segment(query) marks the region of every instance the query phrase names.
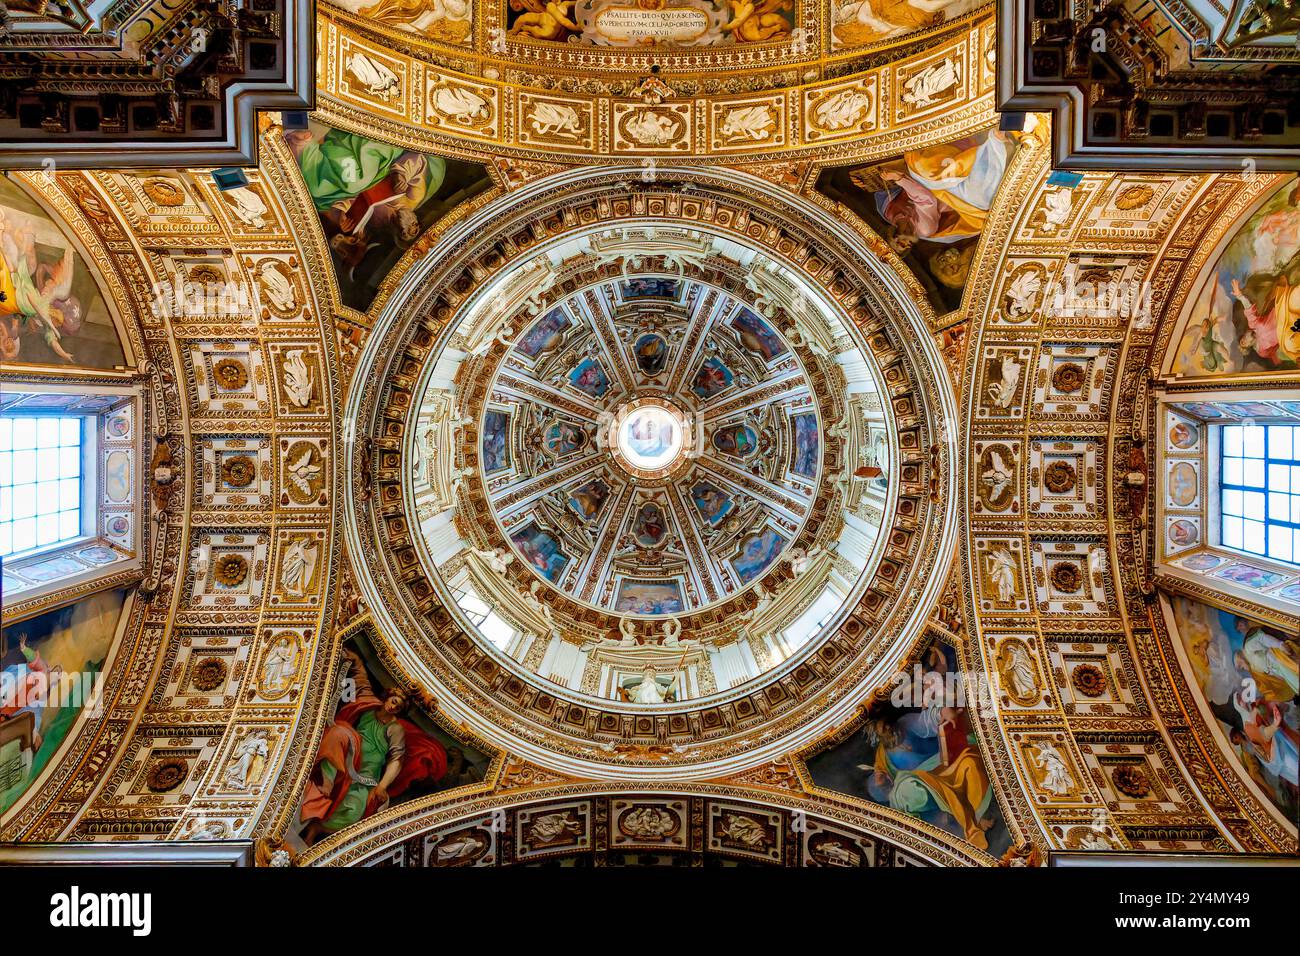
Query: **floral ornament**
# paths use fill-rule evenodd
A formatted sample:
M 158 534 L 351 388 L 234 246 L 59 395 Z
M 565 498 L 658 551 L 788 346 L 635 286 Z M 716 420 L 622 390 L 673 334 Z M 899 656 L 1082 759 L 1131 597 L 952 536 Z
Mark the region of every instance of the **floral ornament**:
M 192 283 L 202 285 L 212 285 L 221 283 L 226 280 L 225 272 L 211 265 L 199 264 L 189 269 L 188 276 Z
M 217 657 L 207 657 L 197 662 L 193 668 L 190 683 L 196 689 L 202 692 L 209 692 L 220 686 L 225 680 L 228 670 L 226 663 Z
M 1079 591 L 1083 582 L 1083 577 L 1078 565 L 1071 562 L 1061 562 L 1053 565 L 1050 575 L 1052 584 L 1059 592 L 1072 593 Z
M 1119 766 L 1113 769 L 1111 775 L 1113 783 L 1118 790 L 1125 795 L 1135 799 L 1140 799 L 1149 795 L 1151 790 L 1150 783 L 1145 772 L 1137 765 L 1128 764 Z
M 1128 211 L 1140 209 L 1150 202 L 1154 195 L 1154 190 L 1149 185 L 1139 184 L 1130 186 L 1121 191 L 1116 198 L 1115 205 L 1117 209 Z
M 152 766 L 146 776 L 146 787 L 151 791 L 157 793 L 164 793 L 172 791 L 181 785 L 188 775 L 188 764 L 184 760 L 176 758 L 167 758 L 159 761 Z
M 229 486 L 243 488 L 251 484 L 256 474 L 256 468 L 255 463 L 251 457 L 244 455 L 239 455 L 226 458 L 223 462 L 221 468 L 223 481 Z
M 1085 375 L 1082 367 L 1074 363 L 1066 363 L 1056 367 L 1052 375 L 1052 383 L 1055 390 L 1061 393 L 1071 394 L 1079 391 L 1083 387 Z
M 1105 676 L 1101 669 L 1095 665 L 1088 663 L 1083 663 L 1074 668 L 1071 675 L 1071 681 L 1075 689 L 1085 696 L 1094 698 L 1103 695 L 1107 689 L 1107 684 Z
M 243 583 L 247 577 L 249 568 L 247 560 L 243 556 L 236 554 L 225 554 L 216 560 L 214 571 L 214 579 L 220 584 L 226 587 L 235 587 Z
M 183 189 L 176 181 L 162 177 L 153 177 L 142 182 L 142 189 L 149 198 L 158 205 L 168 207 L 174 207 L 182 205 L 186 198 Z
M 248 370 L 241 361 L 231 358 L 224 358 L 217 361 L 213 367 L 213 373 L 218 384 L 224 389 L 232 391 L 244 388 L 248 382 Z
M 1044 484 L 1049 491 L 1055 494 L 1062 494 L 1068 492 L 1074 488 L 1077 480 L 1077 472 L 1073 465 L 1065 461 L 1057 460 L 1048 465 L 1044 472 Z

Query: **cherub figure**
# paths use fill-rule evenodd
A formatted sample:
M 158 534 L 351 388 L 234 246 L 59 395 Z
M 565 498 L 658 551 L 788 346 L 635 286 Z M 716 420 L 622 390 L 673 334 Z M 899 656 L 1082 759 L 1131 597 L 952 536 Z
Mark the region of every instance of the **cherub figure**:
M 511 35 L 520 35 L 543 40 L 564 41 L 571 32 L 579 32 L 581 28 L 570 18 L 576 0 L 511 0 L 512 9 L 523 12 L 515 20 L 509 30 Z
M 732 33 L 737 43 L 750 42 L 760 42 L 788 37 L 791 31 L 790 22 L 778 12 L 790 9 L 790 0 L 727 0 L 733 11 L 733 19 L 721 29 Z

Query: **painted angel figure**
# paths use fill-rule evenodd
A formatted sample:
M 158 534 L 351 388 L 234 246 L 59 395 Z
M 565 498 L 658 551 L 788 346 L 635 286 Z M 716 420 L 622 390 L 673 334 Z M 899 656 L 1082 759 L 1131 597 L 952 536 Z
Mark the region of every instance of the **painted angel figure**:
M 61 344 L 62 335 L 78 331 L 83 323 L 82 306 L 72 293 L 75 264 L 72 246 L 67 246 L 61 259 L 51 266 L 38 261 L 35 234 L 31 224 L 11 221 L 0 209 L 0 303 L 0 320 L 10 319 L 10 327 L 6 331 L 6 347 L 3 358 L 12 359 L 17 356 L 19 347 L 19 321 L 26 331 L 39 333 L 52 351 L 65 361 L 71 362 L 75 359 Z
M 737 42 L 759 42 L 788 37 L 792 26 L 780 12 L 790 8 L 790 0 L 728 0 L 733 12 L 732 20 L 721 28 L 725 31 L 731 32 Z
M 833 17 L 837 24 L 853 23 L 866 30 L 865 39 L 878 40 L 900 35 L 941 22 L 948 7 L 952 6 L 952 0 L 859 0 L 836 6 Z
M 473 16 L 472 0 L 380 0 L 373 5 L 359 10 L 362 17 L 384 24 L 404 28 L 416 33 L 455 38 L 468 27 L 455 29 L 453 25 L 469 24 Z
M 510 34 L 545 40 L 563 40 L 571 33 L 580 32 L 581 28 L 572 18 L 572 12 L 577 0 L 511 0 L 511 8 L 522 12 L 510 26 Z

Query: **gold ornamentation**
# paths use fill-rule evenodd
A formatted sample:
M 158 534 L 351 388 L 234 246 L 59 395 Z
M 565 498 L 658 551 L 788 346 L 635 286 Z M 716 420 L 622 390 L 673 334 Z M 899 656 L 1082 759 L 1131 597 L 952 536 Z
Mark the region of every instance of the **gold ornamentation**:
M 254 461 L 251 457 L 243 455 L 227 457 L 222 463 L 222 479 L 228 486 L 243 488 L 251 484 L 256 475 L 256 466 Z
M 226 678 L 228 671 L 226 663 L 219 658 L 213 657 L 208 657 L 200 660 L 196 663 L 193 669 L 190 682 L 193 687 L 202 692 L 209 692 L 222 685 Z
M 1075 689 L 1085 696 L 1095 698 L 1103 695 L 1107 689 L 1107 683 L 1103 671 L 1095 665 L 1088 663 L 1083 663 L 1074 668 L 1071 675 L 1071 682 Z
M 224 554 L 215 561 L 213 574 L 216 581 L 226 587 L 236 587 L 243 583 L 247 577 L 249 568 L 247 560 L 243 556 L 236 554 Z
M 1077 472 L 1073 465 L 1065 461 L 1058 460 L 1051 463 L 1044 471 L 1044 485 L 1051 492 L 1057 494 L 1067 493 L 1075 487 L 1077 480 Z
M 297 854 L 293 848 L 282 839 L 273 837 L 264 837 L 256 841 L 254 848 L 254 862 L 257 867 L 290 867 L 296 864 Z
M 1139 210 L 1149 203 L 1154 196 L 1154 190 L 1149 185 L 1139 184 L 1130 186 L 1122 190 L 1116 198 L 1115 203 L 1116 208 L 1126 211 Z
M 700 718 L 677 723 L 668 742 L 656 737 L 654 723 L 606 719 L 615 711 L 593 704 L 586 728 L 566 727 L 549 699 L 531 698 L 517 703 L 500 695 L 491 697 L 492 718 L 506 720 L 511 710 L 524 713 L 537 729 L 527 734 L 553 752 L 573 753 L 578 760 L 625 765 L 669 765 L 710 758 L 739 746 L 740 734 L 770 726 L 774 735 L 800 729 L 807 719 L 795 695 L 760 709 L 747 702 L 726 711 L 703 700 L 710 691 L 701 677 L 699 703 L 680 703 L 675 706 Z M 403 380 L 400 400 L 396 390 L 383 400 L 413 411 L 401 414 L 405 421 L 393 421 L 352 453 L 355 483 L 357 470 L 363 472 L 353 500 L 359 507 L 356 519 L 366 527 L 356 564 L 365 568 L 377 598 L 406 616 L 411 608 L 407 597 L 428 588 L 423 574 L 398 581 L 391 574 L 396 555 L 404 553 L 393 536 L 401 530 L 407 542 L 420 520 L 418 509 L 404 515 L 394 511 L 391 520 L 378 517 L 392 503 L 402 510 L 409 506 L 401 496 L 400 485 L 426 461 L 401 462 L 400 450 L 407 447 L 421 448 L 418 429 L 414 441 L 408 442 L 408 430 L 417 427 L 420 401 L 410 396 L 413 384 Z M 631 189 L 625 181 L 589 185 L 586 181 L 573 185 L 565 214 L 583 222 L 589 208 L 597 220 L 615 229 L 621 220 L 633 220 L 652 212 L 682 223 L 698 222 L 710 231 L 756 235 L 748 224 L 749 200 L 732 196 L 729 183 L 720 183 L 710 176 L 692 177 L 681 191 L 659 183 Z M 467 654 L 476 652 L 477 638 L 459 633 L 460 625 L 438 608 L 415 627 L 437 634 L 437 654 L 421 652 L 421 657 L 447 683 L 449 692 L 472 692 L 469 686 L 487 679 L 483 671 L 461 665 Z M 804 272 L 823 294 L 844 299 L 855 323 L 866 324 L 867 315 L 853 286 L 879 292 L 868 274 L 848 263 L 834 243 L 818 241 L 816 260 L 805 263 Z M 934 471 L 944 459 L 941 447 L 928 459 L 923 453 L 934 442 L 927 434 L 910 436 L 899 456 L 911 456 L 899 467 L 897 481 L 911 483 L 923 489 L 936 480 L 935 500 L 923 495 L 904 504 L 908 524 L 930 523 L 935 512 L 934 500 L 944 501 L 943 468 Z M 479 527 L 480 515 L 489 515 L 494 504 L 475 471 L 481 467 L 479 436 L 471 432 L 461 440 L 472 442 L 463 457 L 459 452 L 454 460 L 466 506 L 457 516 L 466 528 Z M 892 407 L 898 414 L 916 415 L 937 396 L 928 379 L 929 370 L 904 359 L 893 365 L 897 399 Z M 589 632 L 593 643 L 606 647 L 619 643 L 617 626 L 587 612 L 584 605 L 566 597 L 544 603 L 556 621 L 581 617 L 578 633 Z M 429 348 L 418 341 L 416 328 L 410 324 L 385 332 L 379 354 L 390 356 L 394 363 L 410 363 L 413 370 L 428 360 Z M 832 660 L 829 670 L 838 673 L 855 666 L 861 652 L 860 625 L 853 621 L 842 630 L 828 635 L 819 653 Z M 576 538 L 581 532 L 581 505 L 557 497 L 537 509 L 548 524 L 535 524 L 554 536 Z M 775 202 L 776 212 L 767 207 L 763 214 L 771 219 L 761 236 L 749 240 L 767 248 L 788 240 L 799 248 L 809 241 L 805 227 L 781 218 L 781 205 Z M 491 383 L 484 364 L 463 365 L 463 386 L 473 397 L 460 412 L 471 421 L 479 421 L 478 408 L 489 399 Z M 729 293 L 743 287 L 744 279 L 724 257 L 714 257 L 719 262 L 711 268 L 711 281 Z M 504 261 L 496 247 L 479 267 L 487 277 L 515 267 L 527 253 L 510 251 Z M 900 331 L 892 326 L 873 331 L 870 347 L 881 352 L 894 352 Z M 424 286 L 420 298 L 409 303 L 410 314 L 417 317 L 434 306 L 435 287 Z M 488 541 L 476 539 L 476 548 L 488 551 L 512 546 L 495 527 L 487 530 Z M 835 534 L 833 497 L 829 501 L 820 496 L 813 498 L 813 508 L 818 515 L 827 507 L 826 536 Z M 736 343 L 734 349 L 747 361 L 759 361 L 771 342 L 764 340 L 751 347 Z M 774 584 L 786 584 L 798 574 L 793 562 L 783 562 L 772 572 Z M 758 449 L 764 437 L 761 428 L 744 442 L 756 448 L 749 461 L 761 469 L 768 465 Z M 749 602 L 737 595 L 715 621 L 725 627 L 728 615 L 745 612 Z M 536 600 L 520 606 L 520 613 L 538 615 L 537 629 L 548 626 Z M 542 356 L 544 343 L 556 335 L 538 336 L 533 345 L 541 363 L 554 361 L 550 352 Z M 703 747 L 689 746 L 716 727 L 725 732 L 716 743 L 710 738 Z M 932 557 L 933 548 L 907 562 L 907 575 Z M 430 314 L 441 330 L 452 320 L 455 310 Z M 825 376 L 824 394 L 835 395 L 836 383 L 818 367 L 809 373 Z M 792 592 L 790 587 L 770 588 L 767 605 Z M 512 580 L 529 569 L 525 562 L 515 561 L 507 571 Z M 647 551 L 631 539 L 626 546 L 639 562 Z M 821 409 L 827 421 L 840 421 L 842 408 Z M 545 446 L 526 443 L 520 451 L 545 456 Z M 899 547 L 916 548 L 922 543 L 911 538 L 894 537 Z M 503 350 L 484 341 L 489 364 Z M 640 513 L 642 500 L 627 502 L 629 519 Z M 574 288 L 583 280 L 571 272 L 565 276 L 566 288 Z M 682 620 L 682 635 L 692 634 L 696 620 Z M 379 396 L 367 384 L 364 401 L 367 405 Z M 505 221 L 478 231 L 484 243 L 489 229 L 505 228 Z M 617 269 L 616 247 L 602 250 Z M 366 367 L 357 374 L 374 378 L 378 367 Z M 538 592 L 556 591 L 543 580 L 536 582 Z M 685 354 L 698 347 L 696 343 L 675 345 Z M 376 534 L 370 531 L 371 521 L 386 521 Z M 611 550 L 624 546 L 612 535 L 607 544 Z M 685 261 L 681 269 L 693 273 L 700 266 Z M 548 424 L 541 421 L 527 427 L 541 432 Z M 748 530 L 739 526 L 726 533 L 741 536 Z M 517 219 L 532 215 L 526 210 L 508 214 Z M 695 547 L 691 538 L 681 540 L 683 550 Z M 671 102 L 650 109 L 667 110 L 678 105 Z M 659 180 L 676 179 L 678 174 L 668 171 Z M 681 564 L 691 557 L 669 556 Z M 901 595 L 913 593 L 899 586 L 894 589 Z M 540 665 L 540 654 L 536 664 L 522 664 L 525 670 Z M 763 275 L 755 278 L 760 286 L 770 277 Z M 646 535 L 658 544 L 662 534 Z M 504 507 L 508 496 L 502 493 L 499 507 Z M 770 610 L 751 609 L 755 617 Z M 778 321 L 772 327 L 779 333 L 784 325 Z M 712 623 L 699 614 L 701 626 Z M 659 548 L 652 553 L 658 558 L 665 549 Z M 544 232 L 553 228 L 549 222 L 542 225 Z M 601 209 L 607 197 L 612 207 Z M 748 485 L 742 473 L 736 480 Z M 829 279 L 835 284 L 829 287 L 821 284 Z M 564 490 L 576 490 L 577 481 Z M 707 588 L 701 588 L 701 595 L 707 598 Z M 685 373 L 697 371 L 693 364 Z M 514 591 L 518 584 L 506 583 Z M 554 228 L 564 225 L 557 219 Z M 595 746 L 587 741 L 594 736 Z
M 1135 799 L 1143 799 L 1151 793 L 1151 785 L 1144 770 L 1136 765 L 1126 764 L 1114 768 L 1111 773 L 1112 780 L 1116 788 L 1125 795 Z
M 248 382 L 248 372 L 244 363 L 236 359 L 227 357 L 219 360 L 213 364 L 213 373 L 218 385 L 224 389 L 231 391 L 236 391 L 245 387 Z
M 1018 846 L 1009 848 L 999 860 L 998 866 L 1006 868 L 1029 867 L 1037 867 L 1042 865 L 1042 856 L 1038 847 L 1030 843 L 1025 843 Z
M 165 512 L 169 504 L 176 473 L 173 456 L 165 435 L 156 435 L 154 451 L 150 462 L 151 488 L 155 509 L 160 513 Z
M 295 503 L 302 505 L 310 504 L 316 501 L 324 488 L 324 466 L 320 450 L 312 442 L 303 440 L 296 442 L 288 448 L 284 458 L 284 491 L 285 497 Z
M 1050 577 L 1053 585 L 1057 590 L 1066 593 L 1075 593 L 1081 589 L 1083 582 L 1083 576 L 1078 565 L 1072 562 L 1058 562 L 1052 566 Z
M 142 181 L 141 186 L 146 195 L 159 206 L 170 207 L 175 207 L 183 205 L 185 200 L 185 194 L 183 189 L 176 181 L 163 177 L 152 177 Z
M 146 788 L 155 793 L 165 793 L 174 790 L 182 784 L 188 775 L 188 764 L 184 760 L 177 758 L 167 758 L 160 760 L 151 767 L 146 776 Z
M 1074 363 L 1066 363 L 1058 366 L 1052 374 L 1052 384 L 1054 389 L 1060 393 L 1071 394 L 1080 391 L 1084 383 L 1085 375 L 1082 367 Z

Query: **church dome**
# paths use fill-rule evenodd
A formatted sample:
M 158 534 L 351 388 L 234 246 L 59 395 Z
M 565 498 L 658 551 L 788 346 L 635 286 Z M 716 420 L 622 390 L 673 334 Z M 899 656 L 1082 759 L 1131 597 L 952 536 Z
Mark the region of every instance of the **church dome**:
M 397 655 L 415 661 L 437 699 L 500 727 L 503 709 L 542 723 L 534 736 L 552 761 L 557 750 L 604 763 L 661 748 L 675 760 L 699 759 L 698 747 L 734 754 L 729 728 L 770 722 L 808 690 L 827 691 L 857 664 L 880 664 L 918 621 L 912 613 L 943 535 L 941 498 L 931 493 L 946 437 L 928 428 L 943 415 L 924 338 L 906 332 L 916 313 L 868 263 L 802 242 L 795 217 L 737 231 L 752 209 L 735 182 L 681 174 L 634 188 L 591 174 L 547 194 L 540 208 L 518 198 L 499 222 L 487 206 L 444 260 L 435 251 L 392 298 L 363 362 L 368 384 L 357 421 L 380 412 L 377 489 L 361 489 L 357 519 L 397 533 L 361 576 L 376 589 L 371 605 L 393 616 L 384 633 L 408 635 Z M 545 238 L 519 244 L 524 223 Z M 796 724 L 818 713 L 803 706 Z

